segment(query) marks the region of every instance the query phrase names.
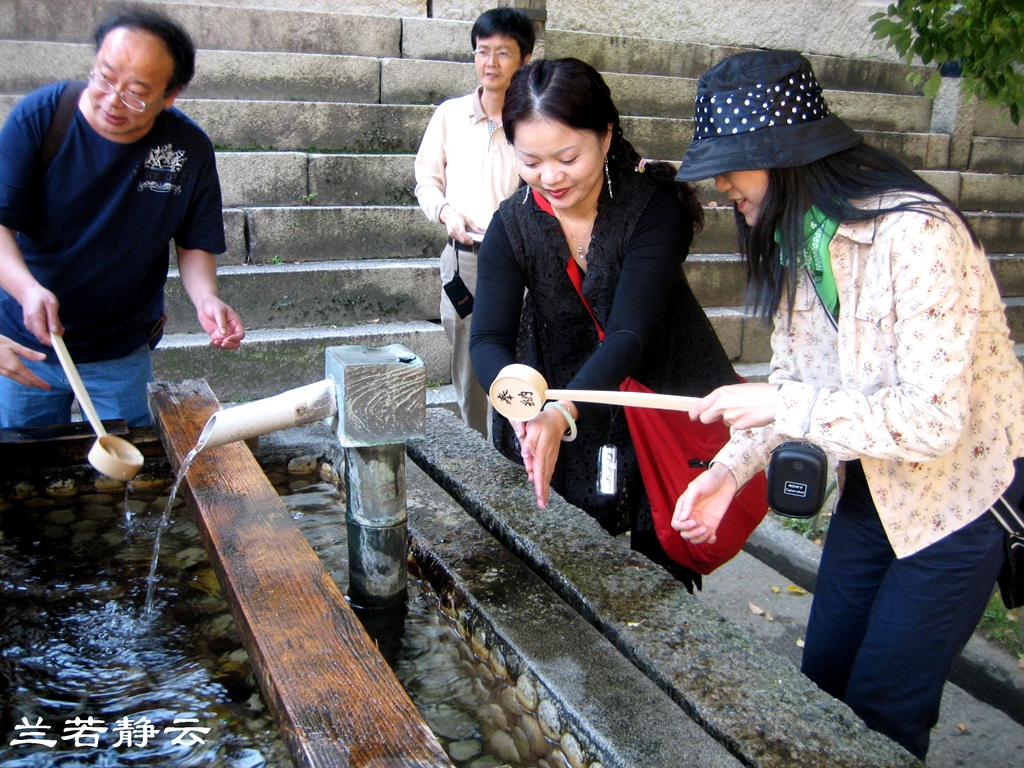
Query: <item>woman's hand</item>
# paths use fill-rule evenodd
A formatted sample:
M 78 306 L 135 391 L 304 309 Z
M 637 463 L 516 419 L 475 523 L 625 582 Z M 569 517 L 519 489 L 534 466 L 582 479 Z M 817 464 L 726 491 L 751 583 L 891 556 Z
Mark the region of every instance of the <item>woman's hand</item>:
M 527 422 L 511 422 L 520 441 L 521 453 L 528 476 L 528 480 L 534 484 L 538 507 L 543 509 L 547 506 L 551 479 L 558 457 L 563 435 L 569 426 L 563 415 L 553 408 L 542 412 Z
M 722 419 L 727 426 L 743 429 L 765 426 L 775 421 L 776 385 L 767 383 L 747 383 L 720 387 L 702 399 L 690 409 L 691 419 L 695 420 L 699 418 L 702 423 L 710 423 Z
M 673 529 L 679 531 L 681 537 L 695 544 L 705 543 L 714 544 L 717 539 L 717 529 L 738 489 L 736 480 L 730 469 L 721 463 L 714 463 L 712 467 L 694 479 L 677 501 L 671 524 Z

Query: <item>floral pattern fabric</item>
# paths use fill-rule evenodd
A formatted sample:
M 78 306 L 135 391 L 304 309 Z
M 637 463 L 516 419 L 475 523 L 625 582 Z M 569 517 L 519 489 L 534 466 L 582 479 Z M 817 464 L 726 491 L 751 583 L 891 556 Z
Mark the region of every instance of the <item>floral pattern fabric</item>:
M 775 423 L 765 428 L 737 431 L 716 458 L 730 468 L 741 485 L 766 465 L 772 449 L 784 440 L 806 438 L 841 460 L 860 459 L 880 518 L 897 558 L 911 555 L 981 516 L 1013 479 L 1012 459 L 1024 454 L 1024 371 L 1016 358 L 999 292 L 983 249 L 975 245 L 960 220 L 937 206 L 932 212 L 894 212 L 863 223 L 840 226 L 830 248 L 841 308 L 836 329 L 826 314 L 806 273 L 798 282 L 791 318 L 785 300 L 775 317 L 771 382 L 778 384 Z

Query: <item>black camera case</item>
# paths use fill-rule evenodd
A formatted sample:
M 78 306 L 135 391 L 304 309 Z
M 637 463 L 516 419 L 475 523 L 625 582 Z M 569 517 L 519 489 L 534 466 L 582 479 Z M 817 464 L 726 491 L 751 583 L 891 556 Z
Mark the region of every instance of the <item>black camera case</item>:
M 815 517 L 824 502 L 828 475 L 828 461 L 825 452 L 816 445 L 801 441 L 789 441 L 781 444 L 773 451 L 767 471 L 767 499 L 769 507 L 776 513 L 786 517 L 804 519 Z

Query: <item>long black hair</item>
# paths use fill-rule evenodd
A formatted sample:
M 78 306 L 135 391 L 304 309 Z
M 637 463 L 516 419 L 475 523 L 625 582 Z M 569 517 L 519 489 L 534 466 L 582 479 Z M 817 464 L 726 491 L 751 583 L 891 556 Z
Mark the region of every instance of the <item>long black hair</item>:
M 911 211 L 957 218 L 964 224 L 977 246 L 978 239 L 968 223 L 952 202 L 896 158 L 864 143 L 801 166 L 768 169 L 768 185 L 755 223 L 751 228 L 737 211 L 736 216 L 740 239 L 740 250 L 747 260 L 750 303 L 762 320 L 769 320 L 786 295 L 791 307 L 805 246 L 804 217 L 809 208 L 816 206 L 830 219 L 843 223 L 864 222 L 890 212 Z M 914 198 L 886 208 L 873 204 L 873 199 L 892 193 L 908 193 Z
M 643 160 L 622 133 L 619 113 L 613 102 L 609 88 L 595 68 L 576 58 L 551 59 L 539 60 L 521 68 L 515 73 L 506 92 L 502 113 L 503 129 L 508 142 L 514 143 L 516 127 L 519 123 L 540 118 L 553 120 L 577 130 L 589 130 L 603 137 L 611 124 L 611 140 L 607 158 L 610 165 L 621 171 L 633 172 Z M 687 184 L 678 184 L 674 181 L 675 167 L 663 162 L 645 163 L 644 171 L 660 182 L 675 184 L 682 209 L 694 223 L 694 234 L 703 227 L 703 211 L 692 187 Z

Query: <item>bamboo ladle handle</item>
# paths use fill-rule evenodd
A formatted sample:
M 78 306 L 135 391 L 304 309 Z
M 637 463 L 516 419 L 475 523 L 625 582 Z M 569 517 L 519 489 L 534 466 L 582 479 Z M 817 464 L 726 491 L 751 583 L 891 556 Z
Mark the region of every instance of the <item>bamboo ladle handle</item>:
M 61 336 L 55 333 L 50 333 L 52 345 L 83 411 L 87 417 L 98 437 L 103 437 L 107 435 L 102 423 L 81 378 Z
M 543 376 L 533 368 L 522 364 L 511 364 L 502 369 L 492 384 L 489 393 L 490 401 L 497 412 L 503 416 L 520 421 L 527 421 L 540 414 L 545 400 L 564 399 L 580 402 L 671 410 L 688 411 L 701 398 L 650 393 L 594 390 L 547 389 L 547 384 Z

